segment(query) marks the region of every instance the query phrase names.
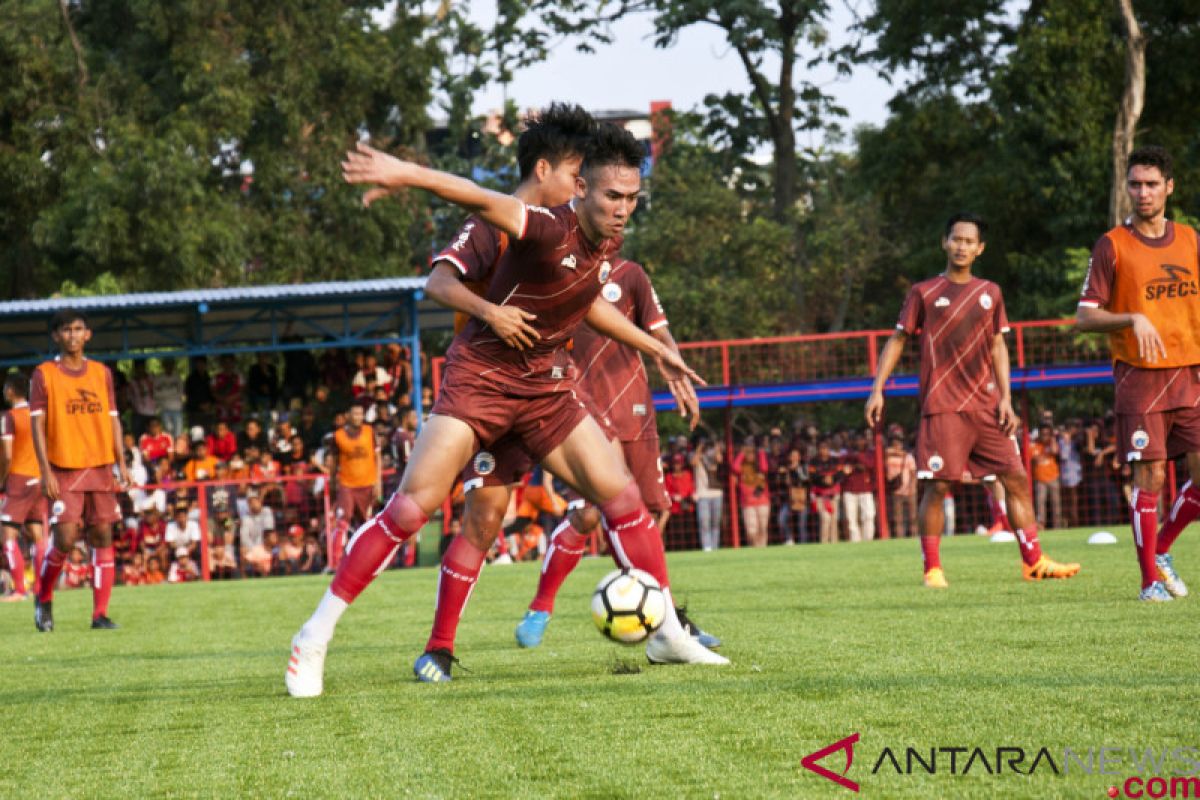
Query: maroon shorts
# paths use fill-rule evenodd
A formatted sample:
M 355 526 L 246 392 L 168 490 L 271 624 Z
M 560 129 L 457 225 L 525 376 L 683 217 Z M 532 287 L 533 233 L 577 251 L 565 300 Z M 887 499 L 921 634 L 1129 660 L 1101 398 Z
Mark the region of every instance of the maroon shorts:
M 7 478 L 4 501 L 0 506 L 0 522 L 20 526 L 27 522 L 42 523 L 47 509 L 46 500 L 43 494 L 40 478 L 11 474 Z
M 480 369 L 480 365 L 455 361 L 447 365 L 438 397 L 432 409 L 433 414 L 456 418 L 470 426 L 485 449 L 492 446 L 508 433 L 517 437 L 528 451 L 533 461 L 539 461 L 561 444 L 588 414 L 583 397 L 577 393 L 574 381 L 567 378 L 554 383 L 538 380 L 522 385 L 497 377 L 494 370 Z
M 1117 441 L 1118 453 L 1122 454 L 1126 461 L 1158 461 L 1175 458 L 1185 453 L 1200 452 L 1200 408 L 1192 407 L 1145 414 L 1117 414 Z
M 121 512 L 116 496 L 117 488 L 109 466 L 73 470 L 52 468 L 57 481 L 63 509 L 53 517 L 56 522 L 62 524 L 77 524 L 81 522 L 88 526 L 93 526 L 113 524 L 121 519 Z
M 364 522 L 371 517 L 375 496 L 375 487 L 347 487 L 339 486 L 335 502 L 335 508 L 348 523 L 357 520 Z
M 1024 468 L 1016 438 L 1005 434 L 1000 428 L 994 411 L 954 412 L 923 416 L 919 426 L 916 457 L 918 478 L 958 481 L 967 473 L 979 478 L 989 475 L 1021 473 Z
M 671 508 L 671 501 L 666 491 L 658 437 L 621 443 L 626 463 L 636 482 L 646 507 L 656 515 Z
M 478 451 L 464 469 L 460 476 L 466 493 L 478 488 L 489 487 L 510 486 L 520 482 L 525 473 L 532 469 L 534 462 L 518 436 L 509 434 L 496 441 L 491 447 Z

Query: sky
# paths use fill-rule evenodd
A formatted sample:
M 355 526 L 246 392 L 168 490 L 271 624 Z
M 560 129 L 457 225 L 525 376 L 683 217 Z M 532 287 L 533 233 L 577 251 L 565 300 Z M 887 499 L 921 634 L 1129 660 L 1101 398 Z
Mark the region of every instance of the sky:
M 492 83 L 476 97 L 475 112 L 482 113 L 501 107 L 506 93 L 521 109 L 542 106 L 553 100 L 572 99 L 590 110 L 625 108 L 648 111 L 651 100 L 670 100 L 676 109 L 687 110 L 699 106 L 706 94 L 746 90 L 750 86 L 739 57 L 725 44 L 722 32 L 714 26 L 695 25 L 682 31 L 675 46 L 665 50 L 653 47 L 653 27 L 650 15 L 634 15 L 615 25 L 616 41 L 611 45 L 597 45 L 594 54 L 578 53 L 571 40 L 558 46 L 547 60 L 518 72 L 507 87 Z M 870 68 L 859 68 L 849 79 L 835 80 L 831 69 L 814 77 L 850 114 L 843 124 L 847 132 L 862 124 L 881 125 L 887 115 L 887 102 L 895 91 Z M 489 24 L 495 18 L 495 0 L 471 0 L 471 17 L 479 24 Z M 853 23 L 849 12 L 838 2 L 830 29 L 835 39 Z M 777 63 L 767 66 L 768 74 L 777 75 Z M 816 140 L 800 142 L 804 145 L 821 145 L 819 133 Z

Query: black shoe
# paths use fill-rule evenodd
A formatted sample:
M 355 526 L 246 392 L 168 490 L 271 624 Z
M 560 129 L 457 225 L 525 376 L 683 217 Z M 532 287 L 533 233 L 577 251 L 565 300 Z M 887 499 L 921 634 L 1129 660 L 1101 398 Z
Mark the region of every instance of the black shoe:
M 676 615 L 682 627 L 687 634 L 698 641 L 702 645 L 711 650 L 715 650 L 720 647 L 722 643 L 720 639 L 704 631 L 687 616 L 686 607 L 675 607 Z
M 425 653 L 414 662 L 413 668 L 414 674 L 419 681 L 428 683 L 445 682 L 451 681 L 451 671 L 454 664 L 461 666 L 461 662 L 447 649 L 439 648 Z
M 119 626 L 105 615 L 102 615 L 92 620 L 91 627 L 93 629 L 114 630 L 119 628 Z
M 44 603 L 35 598 L 35 626 L 39 632 L 52 632 L 54 629 L 54 624 L 52 612 L 52 602 L 48 601 Z

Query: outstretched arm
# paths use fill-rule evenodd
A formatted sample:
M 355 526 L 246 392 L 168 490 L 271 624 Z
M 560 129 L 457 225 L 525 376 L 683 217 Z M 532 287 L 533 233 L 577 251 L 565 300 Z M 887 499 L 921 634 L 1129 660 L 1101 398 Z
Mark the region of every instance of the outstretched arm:
M 373 186 L 364 195 L 363 200 L 365 207 L 398 189 L 407 188 L 423 189 L 470 212 L 478 214 L 488 223 L 519 239 L 523 235 L 525 207 L 521 201 L 511 196 L 483 188 L 468 179 L 435 170 L 402 160 L 360 142 L 355 149 L 348 152 L 342 164 L 343 178 L 350 184 Z
M 1160 356 L 1165 360 L 1167 356 L 1165 345 L 1157 331 L 1148 318 L 1139 313 L 1114 313 L 1103 308 L 1081 305 L 1077 309 L 1076 322 L 1078 329 L 1084 332 L 1106 333 L 1128 327 L 1132 328 L 1138 344 L 1139 356 L 1150 363 L 1156 362 Z
M 867 424 L 873 428 L 881 421 L 884 404 L 883 388 L 899 360 L 909 335 L 898 329 L 887 341 L 880 359 L 871 392 L 865 407 L 865 413 Z

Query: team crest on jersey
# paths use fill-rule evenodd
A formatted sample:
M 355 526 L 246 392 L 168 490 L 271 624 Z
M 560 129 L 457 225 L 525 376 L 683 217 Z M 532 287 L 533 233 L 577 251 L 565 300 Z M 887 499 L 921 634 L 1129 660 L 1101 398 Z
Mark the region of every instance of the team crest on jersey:
M 480 451 L 475 457 L 473 464 L 473 468 L 476 473 L 481 476 L 490 475 L 496 469 L 496 461 L 494 456 L 488 451 Z
M 604 261 L 601 265 L 598 275 L 599 282 L 603 284 L 607 283 L 612 271 L 611 265 L 608 261 Z
M 986 293 L 980 296 L 980 304 L 984 310 L 990 310 L 993 305 L 993 299 Z
M 574 254 L 569 254 L 560 261 L 560 265 L 568 269 L 575 270 L 577 265 L 577 261 Z
M 608 301 L 612 303 L 618 302 L 622 296 L 622 290 L 620 286 L 614 283 L 611 282 L 604 284 L 601 292 L 602 296 Z
M 940 455 L 932 455 L 928 461 L 928 466 L 931 472 L 937 473 L 942 470 L 944 466 L 944 461 Z
M 951 302 L 948 298 L 944 297 L 939 297 L 937 301 L 933 304 L 936 308 L 940 308 L 950 306 Z
M 1139 451 L 1144 449 L 1150 444 L 1150 438 L 1148 433 L 1144 430 L 1138 428 L 1131 436 L 1131 443 L 1132 447 Z

